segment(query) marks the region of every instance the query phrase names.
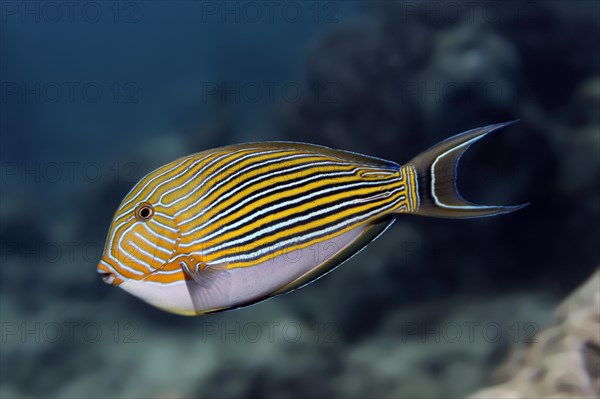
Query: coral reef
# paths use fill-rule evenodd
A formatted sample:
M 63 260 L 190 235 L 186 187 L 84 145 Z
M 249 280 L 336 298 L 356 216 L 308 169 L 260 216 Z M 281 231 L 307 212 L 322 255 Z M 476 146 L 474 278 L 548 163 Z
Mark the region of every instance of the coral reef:
M 476 392 L 468 397 L 473 399 L 502 398 L 548 398 L 552 397 L 571 398 L 600 398 L 600 271 L 597 271 L 590 279 L 563 302 L 556 310 L 556 324 L 536 335 L 535 340 L 530 346 L 513 351 L 508 362 L 495 372 L 493 380 L 507 380 L 507 381 Z

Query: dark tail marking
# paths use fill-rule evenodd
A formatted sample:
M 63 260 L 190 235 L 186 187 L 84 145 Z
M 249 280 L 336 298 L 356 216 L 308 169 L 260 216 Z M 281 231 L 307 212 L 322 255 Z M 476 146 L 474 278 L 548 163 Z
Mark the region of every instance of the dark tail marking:
M 471 144 L 479 140 L 488 134 L 496 130 L 516 123 L 518 120 L 473 129 L 459 134 L 443 141 L 419 155 L 409 162 L 415 167 L 417 175 L 419 200 L 419 208 L 416 214 L 428 216 L 451 218 L 469 218 L 490 216 L 515 211 L 529 204 L 513 206 L 486 206 L 474 204 L 463 199 L 458 192 L 456 185 L 457 173 L 457 166 L 461 156 Z

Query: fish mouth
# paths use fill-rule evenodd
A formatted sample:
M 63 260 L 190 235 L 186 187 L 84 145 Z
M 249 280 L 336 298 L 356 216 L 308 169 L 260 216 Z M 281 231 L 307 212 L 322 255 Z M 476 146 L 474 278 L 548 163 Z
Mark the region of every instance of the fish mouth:
M 97 268 L 97 272 L 101 277 L 104 283 L 114 286 L 115 286 L 119 285 L 122 281 L 115 273 L 109 270 L 108 270 L 107 266 L 102 263 L 100 263 Z
M 111 285 L 114 281 L 116 277 L 113 273 L 107 272 L 99 272 L 100 275 L 104 283 Z

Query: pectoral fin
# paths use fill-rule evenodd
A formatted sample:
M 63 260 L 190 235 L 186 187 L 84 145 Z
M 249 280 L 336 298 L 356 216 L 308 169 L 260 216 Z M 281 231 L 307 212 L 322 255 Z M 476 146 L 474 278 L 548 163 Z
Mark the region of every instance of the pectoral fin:
M 183 261 L 180 264 L 184 272 L 203 288 L 210 288 L 216 284 L 220 276 L 227 273 L 227 269 L 228 263 L 222 263 L 210 265 L 200 261 L 195 262 L 192 257 L 191 260 L 187 262 Z
M 231 284 L 230 274 L 227 270 L 228 263 L 209 264 L 189 258 L 185 261 L 181 261 L 180 264 L 184 273 L 189 278 L 187 285 L 192 302 L 197 314 L 212 312 L 220 310 L 221 304 L 227 302 L 230 294 Z

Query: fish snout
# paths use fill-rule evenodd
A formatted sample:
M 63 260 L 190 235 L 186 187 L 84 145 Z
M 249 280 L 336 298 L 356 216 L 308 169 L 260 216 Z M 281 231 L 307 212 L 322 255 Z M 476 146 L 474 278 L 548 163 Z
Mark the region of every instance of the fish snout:
M 115 286 L 117 286 L 123 282 L 123 280 L 113 271 L 108 268 L 105 264 L 101 262 L 98 266 L 97 269 L 97 273 L 101 276 L 104 283 Z

